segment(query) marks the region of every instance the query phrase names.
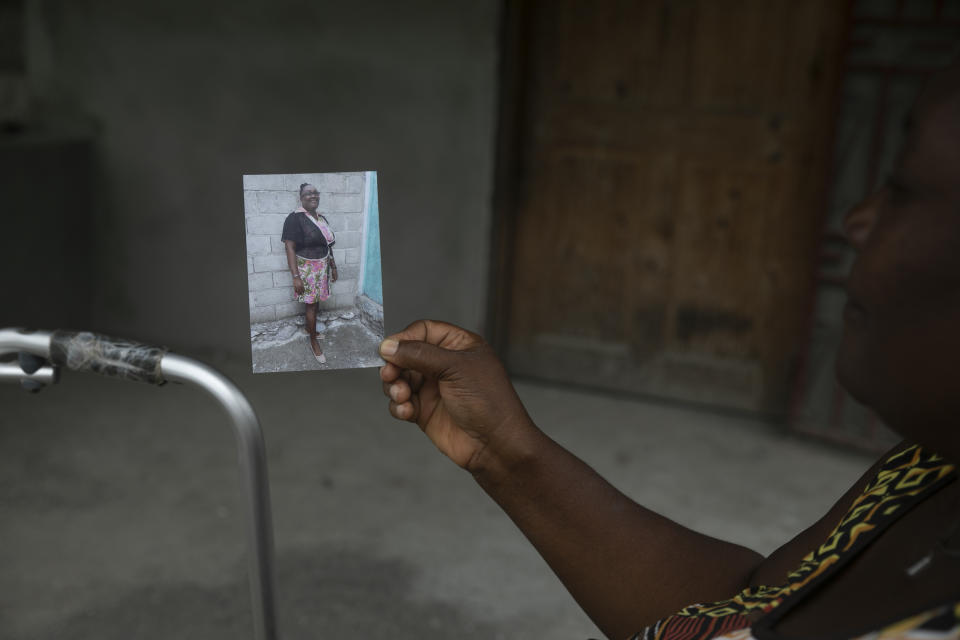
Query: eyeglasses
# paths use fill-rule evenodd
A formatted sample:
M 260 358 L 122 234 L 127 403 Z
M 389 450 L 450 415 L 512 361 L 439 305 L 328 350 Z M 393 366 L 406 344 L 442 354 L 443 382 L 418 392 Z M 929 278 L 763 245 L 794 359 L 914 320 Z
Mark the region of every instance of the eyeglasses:
M 319 192 L 313 191 L 309 191 L 301 193 L 301 197 L 310 197 L 319 196 Z

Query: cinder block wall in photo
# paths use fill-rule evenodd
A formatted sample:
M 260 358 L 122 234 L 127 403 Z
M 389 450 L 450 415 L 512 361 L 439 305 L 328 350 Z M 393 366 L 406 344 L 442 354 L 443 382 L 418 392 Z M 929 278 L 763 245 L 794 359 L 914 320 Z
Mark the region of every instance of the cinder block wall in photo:
M 351 308 L 355 306 L 360 267 L 366 175 L 363 171 L 319 174 L 248 175 L 243 178 L 250 322 L 264 322 L 301 315 L 305 305 L 294 301 L 293 287 L 281 234 L 285 218 L 299 206 L 299 186 L 303 183 L 313 184 L 320 193 L 319 212 L 326 217 L 336 236 L 334 255 L 338 265 L 338 281 L 332 284 L 330 299 L 320 303 L 320 310 Z

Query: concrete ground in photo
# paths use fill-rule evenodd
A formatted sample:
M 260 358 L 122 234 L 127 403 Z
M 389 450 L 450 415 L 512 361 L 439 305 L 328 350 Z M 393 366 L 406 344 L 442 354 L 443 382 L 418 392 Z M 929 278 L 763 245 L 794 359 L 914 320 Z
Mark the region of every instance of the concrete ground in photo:
M 350 312 L 347 319 L 334 315 L 318 322 L 318 339 L 327 362 L 321 364 L 314 356 L 301 317 L 291 318 L 281 321 L 252 325 L 251 329 L 253 373 L 267 373 L 375 367 L 382 366 L 383 362 L 379 356 L 379 343 L 383 339 L 361 323 L 356 314 Z

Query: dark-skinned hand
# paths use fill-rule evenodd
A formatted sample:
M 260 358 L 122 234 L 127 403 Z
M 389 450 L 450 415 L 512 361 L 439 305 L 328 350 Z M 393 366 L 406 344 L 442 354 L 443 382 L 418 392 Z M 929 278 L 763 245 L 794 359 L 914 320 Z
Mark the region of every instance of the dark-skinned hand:
M 507 376 L 506 371 L 487 343 L 478 335 L 447 323 L 420 319 L 398 333 L 387 337 L 381 345 L 381 356 L 388 362 L 380 371 L 384 394 L 390 398 L 389 411 L 395 418 L 416 423 L 439 449 L 459 466 L 475 474 L 480 472 L 491 456 L 508 450 L 513 439 L 537 429 L 530 420 Z

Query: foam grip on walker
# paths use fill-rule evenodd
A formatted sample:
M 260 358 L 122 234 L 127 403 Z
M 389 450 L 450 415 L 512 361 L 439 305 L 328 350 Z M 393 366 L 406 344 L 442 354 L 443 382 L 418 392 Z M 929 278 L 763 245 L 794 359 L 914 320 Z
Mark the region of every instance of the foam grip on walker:
M 73 370 L 94 372 L 102 375 L 160 385 L 165 383 L 161 370 L 161 359 L 168 350 L 123 339 L 118 339 L 87 332 L 56 331 L 51 335 L 50 352 L 50 359 L 53 363 Z

